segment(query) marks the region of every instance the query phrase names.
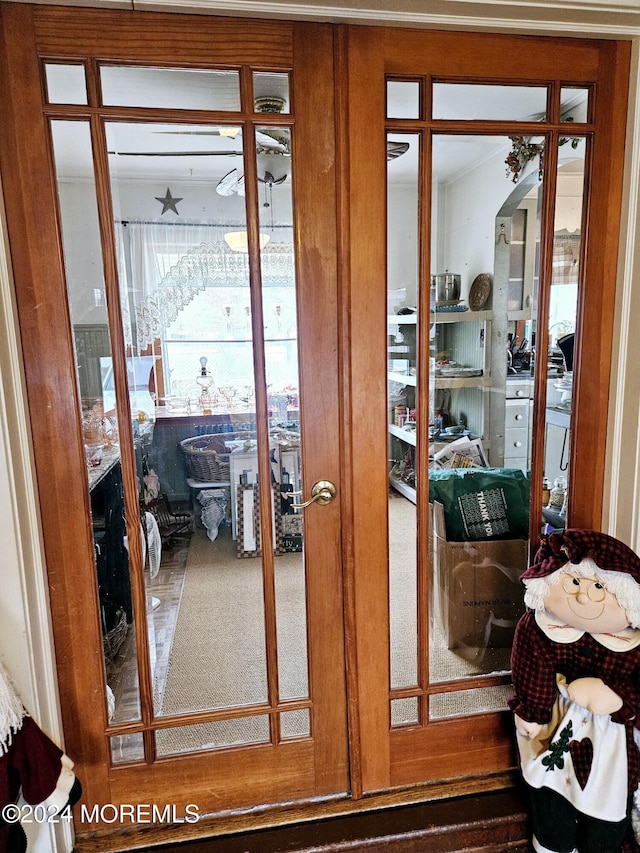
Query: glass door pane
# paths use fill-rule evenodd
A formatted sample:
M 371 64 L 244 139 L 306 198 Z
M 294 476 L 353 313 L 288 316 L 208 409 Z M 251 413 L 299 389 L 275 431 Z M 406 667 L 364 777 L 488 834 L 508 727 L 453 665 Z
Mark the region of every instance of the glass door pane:
M 542 512 L 546 531 L 566 526 L 569 508 L 570 458 L 570 442 L 572 413 L 575 339 L 578 333 L 577 322 L 583 248 L 582 233 L 586 139 L 574 136 L 561 141 L 558 150 L 557 191 L 554 220 L 553 259 L 549 304 L 548 333 L 547 390 L 545 417 L 545 440 L 543 502 Z
M 243 128 L 110 122 L 106 126 L 116 233 L 123 247 L 120 270 L 136 332 L 126 350 L 143 375 L 141 394 L 152 399 L 151 438 L 141 453 L 140 503 L 149 557 L 146 568 L 149 598 L 148 618 L 156 716 L 216 710 L 222 719 L 187 729 L 183 725 L 158 732 L 159 755 L 242 742 L 264 742 L 280 730 L 265 711 L 281 700 L 297 700 L 305 706 L 289 713 L 283 737 L 309 735 L 305 591 L 302 514 L 294 506 L 302 492 L 295 275 L 292 232 L 291 166 L 289 128 L 263 127 L 255 132 L 257 198 L 260 202 L 259 271 L 252 268 L 246 212 L 249 180 Z M 154 186 L 158 218 L 132 217 Z M 134 442 L 148 414 L 132 409 Z M 260 444 L 260 434 L 268 437 L 268 447 Z M 142 170 L 150 187 L 139 181 Z
M 51 129 L 63 241 L 68 301 L 76 355 L 76 367 L 86 461 L 94 547 L 97 601 L 103 638 L 103 652 L 108 701 L 108 720 L 114 724 L 141 720 L 136 646 L 137 629 L 132 592 L 133 578 L 128 543 L 123 481 L 123 464 L 120 443 L 120 413 L 116 404 L 112 354 L 112 330 L 107 310 L 95 182 L 93 176 L 91 133 L 89 122 L 56 120 L 51 123 Z M 150 439 L 150 416 L 152 407 L 150 399 L 143 420 L 136 421 L 138 452 Z M 143 757 L 138 747 L 124 749 L 120 743 L 123 760 Z M 125 316 L 123 326 L 130 337 L 131 329 Z M 77 226 L 82 221 L 82 234 Z
M 303 503 L 306 492 L 303 483 L 300 432 L 300 409 L 296 286 L 291 238 L 293 201 L 290 174 L 291 131 L 287 128 L 270 126 L 256 129 L 257 170 L 261 233 L 271 239 L 272 255 L 262 254 L 262 304 L 265 341 L 265 373 L 270 433 L 270 458 L 274 464 L 275 520 L 274 576 L 278 662 L 278 690 L 280 700 L 304 699 L 309 695 L 307 659 L 306 614 L 306 589 L 304 547 L 304 512 L 294 507 Z M 310 734 L 309 710 L 302 709 L 281 717 L 281 737 L 306 736 Z M 267 144 L 272 138 L 281 145 L 277 150 Z M 268 256 L 272 262 L 271 268 L 264 263 Z M 289 242 L 282 244 L 283 235 Z
M 527 565 L 529 547 L 536 326 L 538 319 L 544 136 L 432 132 L 426 145 L 418 134 L 402 133 L 392 89 L 387 88 L 388 144 L 408 143 L 403 153 L 387 163 L 387 294 L 390 644 L 391 654 L 391 717 L 393 726 L 422 725 L 425 721 L 505 709 L 510 686 L 510 651 L 515 625 L 524 608 L 519 576 Z M 483 118 L 504 118 L 504 102 L 491 111 L 492 87 L 439 86 L 439 115 L 467 117 L 471 89 L 483 92 Z M 546 88 L 528 92 L 539 108 L 539 120 L 546 116 Z M 420 518 L 429 515 L 429 548 L 421 547 Z M 423 190 L 425 170 L 430 175 L 429 198 Z M 531 116 L 513 112 L 513 121 Z
M 433 220 L 431 271 L 433 285 L 430 324 L 430 384 L 434 398 L 430 410 L 429 495 L 432 525 L 429 684 L 453 682 L 446 690 L 430 697 L 429 716 L 433 719 L 504 709 L 509 689 L 510 650 L 515 625 L 524 608 L 519 576 L 527 565 L 528 554 L 533 381 L 533 345 L 536 295 L 537 207 L 542 183 L 536 162 L 514 187 L 505 170 L 513 142 L 506 136 L 454 136 L 438 134 L 432 138 L 432 189 L 438 214 Z M 464 686 L 465 680 L 492 676 L 487 686 Z M 521 200 L 530 193 L 536 200 L 522 211 Z
M 389 589 L 391 689 L 395 691 L 418 686 L 418 598 L 416 494 L 418 429 L 417 416 L 417 393 L 419 381 L 418 324 L 419 228 L 418 177 L 420 138 L 417 134 L 388 134 L 388 147 L 408 146 L 404 154 L 387 160 L 388 233 L 389 255 L 387 306 L 388 338 L 387 344 L 388 362 L 387 380 L 389 451 Z M 417 721 L 417 703 L 397 697 L 391 704 L 392 726 Z M 407 244 L 392 239 L 397 228 L 410 240 L 411 250 L 407 251 Z M 412 177 L 410 181 L 397 181 L 394 176 L 401 172 Z

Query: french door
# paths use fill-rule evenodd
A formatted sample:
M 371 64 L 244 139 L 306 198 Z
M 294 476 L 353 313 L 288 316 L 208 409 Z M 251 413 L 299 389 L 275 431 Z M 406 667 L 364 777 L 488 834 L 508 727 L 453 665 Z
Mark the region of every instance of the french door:
M 515 623 L 523 607 L 519 578 L 545 527 L 600 527 L 603 457 L 592 450 L 605 447 L 609 355 L 612 337 L 613 289 L 602 285 L 602 264 L 616 266 L 617 241 L 606 242 L 601 225 L 619 211 L 626 95 L 625 71 L 614 84 L 615 68 L 624 68 L 629 45 L 484 35 L 353 28 L 348 33 L 349 209 L 348 258 L 351 280 L 349 295 L 353 482 L 367 484 L 367 505 L 354 500 L 353 555 L 356 596 L 359 692 L 366 790 L 376 790 L 461 776 L 500 786 L 502 771 L 515 765 L 509 716 L 503 712 L 510 692 L 509 653 Z M 380 731 L 390 729 L 385 751 L 378 748 Z M 372 587 L 385 593 L 372 600 L 365 590 Z M 545 478 L 558 488 L 544 494 Z M 357 451 L 367 441 L 367 456 Z
M 75 12 L 9 7 L 2 9 L 7 53 L 20 87 L 12 146 L 18 170 L 6 188 L 16 204 L 46 204 L 26 217 L 38 234 L 24 256 L 31 286 L 19 288 L 36 451 L 48 558 L 68 751 L 77 758 L 90 814 L 85 830 L 101 825 L 100 803 L 170 803 L 185 820 L 187 803 L 202 813 L 323 796 L 343 796 L 349 789 L 341 573 L 341 450 L 339 404 L 335 155 L 331 28 L 153 16 L 78 17 Z M 166 38 L 180 48 L 168 64 L 160 46 Z M 26 38 L 33 48 L 18 58 Z
M 505 697 L 509 689 L 508 632 L 521 606 L 516 576 L 542 528 L 542 479 L 557 469 L 568 485 L 564 519 L 576 527 L 600 524 L 613 290 L 601 284 L 616 262 L 629 50 L 621 43 L 533 38 L 65 9 L 3 3 L 2 171 L 39 487 L 67 750 L 78 764 L 86 804 L 168 804 L 214 815 L 285 803 L 343 799 L 437 784 L 456 794 L 510 785 L 515 764 Z M 468 636 L 442 556 L 447 539 L 430 493 L 430 471 L 452 459 L 444 431 L 467 439 L 485 468 L 509 470 L 527 508 L 513 539 L 509 594 L 492 595 L 507 609 L 482 622 L 484 591 L 476 597 Z M 564 172 L 570 176 L 575 227 L 556 226 Z M 574 336 L 575 368 L 562 360 L 551 318 L 556 307 L 563 332 Z M 491 165 L 492 183 L 456 183 Z M 78 828 L 80 834 L 101 827 L 101 813 Z M 566 282 L 554 277 L 561 249 Z

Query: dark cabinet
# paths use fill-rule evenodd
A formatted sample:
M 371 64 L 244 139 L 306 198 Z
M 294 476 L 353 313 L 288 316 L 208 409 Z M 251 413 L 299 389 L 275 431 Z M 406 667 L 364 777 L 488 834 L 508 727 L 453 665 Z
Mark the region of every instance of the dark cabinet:
M 126 527 L 121 462 L 117 460 L 93 486 L 90 493 L 98 581 L 103 621 L 103 630 L 110 630 L 115 613 L 119 610 L 124 611 L 127 623 L 131 624 L 133 617 L 128 552 L 125 545 Z

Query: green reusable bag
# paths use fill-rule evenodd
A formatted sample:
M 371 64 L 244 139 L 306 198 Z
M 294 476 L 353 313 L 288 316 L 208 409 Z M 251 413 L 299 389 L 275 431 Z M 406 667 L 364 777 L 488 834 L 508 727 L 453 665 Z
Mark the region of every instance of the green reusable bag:
M 530 483 L 529 477 L 519 468 L 461 468 L 436 470 L 429 473 L 429 501 L 439 501 L 444 508 L 446 534 L 449 541 L 455 541 L 521 538 L 528 536 L 529 525 Z

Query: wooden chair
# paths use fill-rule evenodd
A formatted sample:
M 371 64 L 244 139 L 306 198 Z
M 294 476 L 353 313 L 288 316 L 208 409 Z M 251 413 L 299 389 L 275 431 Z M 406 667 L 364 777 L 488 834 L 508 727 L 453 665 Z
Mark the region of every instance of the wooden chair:
M 191 513 L 187 511 L 183 512 L 176 512 L 172 509 L 166 494 L 163 493 L 144 506 L 145 510 L 151 512 L 155 517 L 157 522 L 163 545 L 170 545 L 173 539 L 191 531 L 193 527 L 193 518 Z

